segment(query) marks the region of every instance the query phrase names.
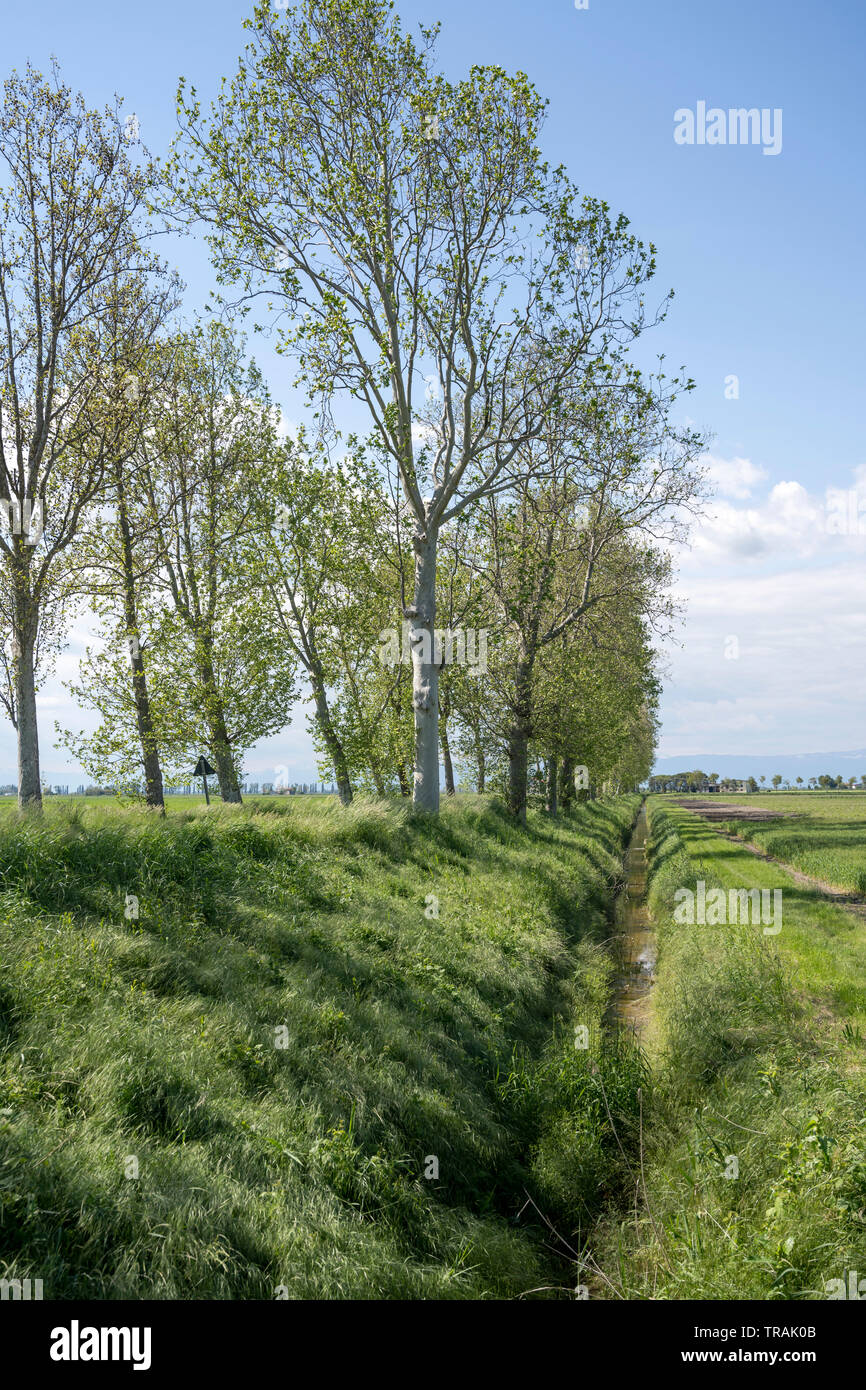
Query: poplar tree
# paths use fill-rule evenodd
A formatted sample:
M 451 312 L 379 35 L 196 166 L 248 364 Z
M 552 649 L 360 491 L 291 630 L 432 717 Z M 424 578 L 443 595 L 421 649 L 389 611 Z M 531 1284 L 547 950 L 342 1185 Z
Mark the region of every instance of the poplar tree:
M 260 478 L 274 466 L 279 451 L 275 411 L 256 366 L 245 362 L 243 342 L 235 338 L 230 325 L 211 321 L 172 340 L 171 372 L 155 403 L 151 428 L 141 440 L 135 478 L 153 530 L 156 553 L 154 626 L 159 649 L 170 653 L 175 676 L 177 723 L 190 742 L 201 741 L 214 764 L 223 801 L 241 802 L 240 777 L 242 752 L 254 742 L 286 726 L 296 690 L 296 665 L 275 648 L 273 631 L 245 557 L 245 536 L 255 524 L 255 497 Z
M 404 34 L 388 0 L 304 0 L 281 17 L 265 2 L 246 23 L 251 39 L 236 75 L 205 117 L 194 91 L 179 90 L 181 137 L 167 174 L 176 213 L 205 225 L 219 281 L 249 307 L 261 295 L 270 303 L 282 349 L 296 357 L 300 378 L 327 420 L 339 394 L 362 400 L 411 515 L 414 576 L 402 615 L 409 621 L 413 663 L 414 805 L 425 812 L 439 809 L 439 667 L 435 655 L 437 553 L 442 530 L 466 510 L 524 476 L 532 458 L 527 450 L 575 369 L 638 335 L 644 325 L 643 286 L 654 271 L 654 257 L 601 200 L 581 199 L 563 173 L 546 167 L 537 144 L 545 105 L 524 74 L 478 66 L 454 83 L 434 70 L 435 29 L 422 29 L 419 42 Z
M 0 124 L 0 505 L 5 519 L 0 531 L 0 583 L 6 592 L 2 604 L 11 625 L 9 701 L 14 709 L 18 746 L 18 797 L 21 808 L 40 809 L 41 793 L 36 697 L 39 652 L 46 650 L 46 618 L 62 585 L 67 552 L 74 545 L 85 513 L 100 495 L 106 469 L 126 431 L 131 405 L 122 394 L 142 288 L 159 268 L 143 243 L 143 209 L 154 179 L 147 161 L 135 161 L 119 104 L 95 112 L 61 82 L 56 68 L 48 79 L 29 66 L 6 81 Z

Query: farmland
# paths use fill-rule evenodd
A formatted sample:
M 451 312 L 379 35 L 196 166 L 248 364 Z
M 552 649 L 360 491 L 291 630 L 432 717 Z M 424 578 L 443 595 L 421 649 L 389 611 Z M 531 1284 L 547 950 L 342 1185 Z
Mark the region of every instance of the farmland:
M 610 1220 L 601 1246 L 602 1294 L 612 1289 L 618 1297 L 806 1299 L 826 1298 L 829 1283 L 866 1262 L 866 1168 L 866 928 L 858 916 L 793 879 L 785 869 L 757 857 L 666 797 L 650 798 L 650 902 L 659 938 L 654 1034 L 650 1043 L 655 1085 L 652 1116 L 646 1131 L 646 1195 L 636 1216 Z M 801 795 L 765 799 L 775 807 L 795 802 L 798 863 L 832 864 L 835 877 L 857 851 L 846 839 L 861 799 Z M 767 935 L 756 925 L 683 923 L 675 920 L 675 896 L 700 882 L 709 888 L 781 889 L 784 911 L 779 933 Z M 750 824 L 744 830 L 777 846 L 792 829 Z M 839 860 L 820 859 L 828 851 L 823 841 L 843 846 Z
M 747 839 L 772 857 L 791 864 L 805 873 L 834 886 L 866 895 L 866 794 L 855 792 L 801 794 L 777 794 L 763 796 L 724 797 L 724 800 L 774 812 L 784 819 L 759 825 L 731 819 L 724 828 Z

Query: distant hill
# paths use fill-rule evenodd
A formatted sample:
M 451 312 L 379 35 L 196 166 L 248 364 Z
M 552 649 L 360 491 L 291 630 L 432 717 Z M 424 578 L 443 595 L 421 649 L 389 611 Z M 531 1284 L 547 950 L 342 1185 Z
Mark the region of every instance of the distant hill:
M 856 751 L 820 753 L 750 755 L 697 753 L 674 757 L 659 758 L 654 765 L 653 774 L 658 775 L 697 770 L 710 774 L 716 771 L 720 778 L 744 778 L 765 776 L 768 785 L 772 776 L 777 774 L 792 782 L 800 775 L 806 782 L 811 777 L 817 777 L 826 773 L 834 777 L 840 775 L 845 779 L 866 774 L 866 750 Z

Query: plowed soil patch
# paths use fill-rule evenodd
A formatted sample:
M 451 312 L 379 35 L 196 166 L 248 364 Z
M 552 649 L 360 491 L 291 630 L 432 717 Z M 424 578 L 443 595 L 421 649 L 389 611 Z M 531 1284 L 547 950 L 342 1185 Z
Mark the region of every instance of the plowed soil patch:
M 675 800 L 675 804 L 696 813 L 706 820 L 712 822 L 724 820 L 763 821 L 800 818 L 796 813 L 774 811 L 762 808 L 752 808 L 712 801 L 689 799 Z

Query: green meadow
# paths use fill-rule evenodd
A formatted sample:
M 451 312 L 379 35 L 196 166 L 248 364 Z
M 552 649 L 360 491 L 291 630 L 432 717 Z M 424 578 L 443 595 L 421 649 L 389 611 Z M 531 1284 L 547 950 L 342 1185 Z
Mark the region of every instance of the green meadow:
M 705 1299 L 820 1300 L 852 1270 L 866 1270 L 866 925 L 861 918 L 662 796 L 649 798 L 649 903 L 659 944 L 652 1018 L 641 1045 L 614 1028 L 616 906 L 638 795 L 591 801 L 555 818 L 535 810 L 521 830 L 493 796 L 449 799 L 439 819 L 414 815 L 398 799 L 268 798 L 236 808 L 172 802 L 166 819 L 108 802 L 49 801 L 43 821 L 4 814 L 0 828 L 0 1278 L 42 1279 L 45 1298 L 214 1299 Z M 782 891 L 781 931 L 767 934 L 759 923 L 708 925 L 676 920 L 675 893 L 698 885 Z M 751 840 L 789 833 L 845 837 L 853 803 L 798 794 L 798 821 L 738 825 Z
M 440 818 L 414 817 L 399 802 L 298 798 L 235 808 L 182 806 L 162 821 L 138 810 L 49 802 L 41 823 L 7 814 L 0 830 L 0 1277 L 42 1279 L 45 1298 L 217 1299 L 574 1297 L 575 1250 L 600 1210 L 623 1191 L 625 1153 L 634 1152 L 643 1059 L 634 1047 L 605 1036 L 602 1024 L 610 993 L 609 936 L 623 850 L 640 801 L 636 795 L 589 803 L 555 821 L 535 811 L 521 830 L 491 798 L 467 796 L 447 805 Z M 592 1032 L 591 1050 L 573 1045 L 577 1022 Z
M 777 812 L 784 818 L 775 822 L 755 823 L 733 820 L 725 827 L 742 836 L 772 856 L 789 863 L 802 871 L 827 883 L 859 893 L 866 893 L 866 792 L 849 791 L 812 793 L 774 794 L 762 797 L 722 797 L 724 801 L 739 802 Z
M 824 1299 L 850 1271 L 866 1269 L 866 927 L 861 918 L 794 880 L 784 868 L 757 858 L 693 814 L 662 797 L 650 798 L 650 903 L 660 939 L 654 1029 L 649 1045 L 654 1081 L 652 1109 L 644 1127 L 639 1199 L 631 1213 L 610 1216 L 598 1243 L 601 1296 L 678 1299 Z M 816 865 L 821 854 L 857 852 L 847 837 L 862 799 L 799 796 L 746 799 L 749 805 L 794 802 L 802 818 L 790 826 L 738 823 L 744 834 L 773 851 L 798 845 L 796 863 Z M 675 920 L 676 890 L 695 889 L 700 879 L 707 887 L 781 889 L 783 912 L 779 934 L 766 934 L 760 924 L 704 925 Z

